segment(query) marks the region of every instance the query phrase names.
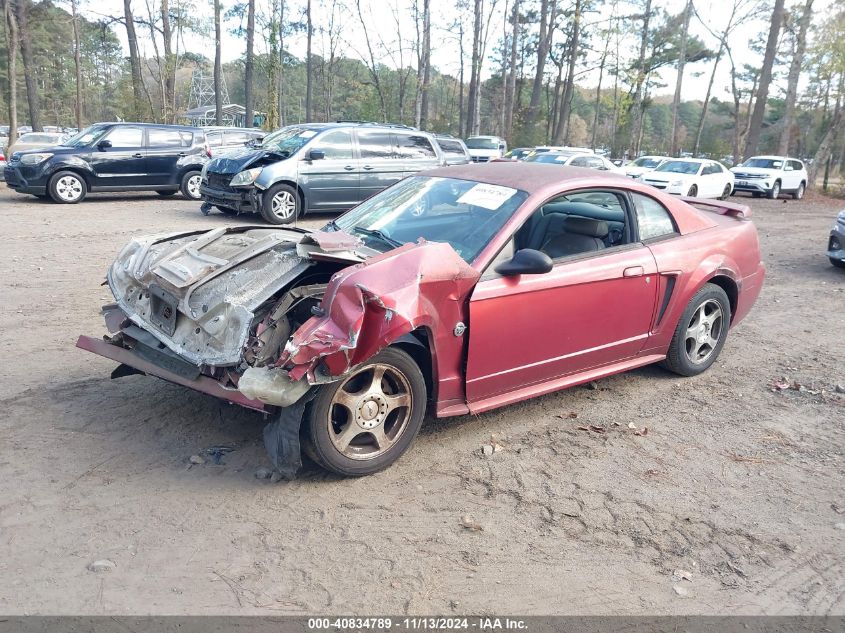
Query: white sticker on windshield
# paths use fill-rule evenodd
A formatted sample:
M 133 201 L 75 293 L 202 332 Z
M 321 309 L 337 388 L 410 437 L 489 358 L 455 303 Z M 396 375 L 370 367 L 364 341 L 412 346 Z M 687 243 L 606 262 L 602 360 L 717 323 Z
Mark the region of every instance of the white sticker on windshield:
M 518 191 L 512 188 L 488 184 L 484 184 L 478 183 L 462 195 L 457 201 L 458 203 L 479 206 L 491 210 L 497 210 L 510 198 Z
M 311 138 L 315 136 L 316 132 L 312 130 L 303 130 L 299 135 L 299 137 L 304 138 Z

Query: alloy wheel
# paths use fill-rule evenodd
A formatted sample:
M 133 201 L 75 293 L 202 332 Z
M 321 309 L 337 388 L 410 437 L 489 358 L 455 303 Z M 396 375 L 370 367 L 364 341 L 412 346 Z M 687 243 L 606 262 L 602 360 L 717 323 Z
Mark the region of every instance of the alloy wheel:
M 188 193 L 191 198 L 196 199 L 200 199 L 201 195 L 200 193 L 201 175 L 197 174 L 190 177 L 187 182 L 186 188 Z
M 76 177 L 68 175 L 62 177 L 56 182 L 55 189 L 56 193 L 64 202 L 73 202 L 77 200 L 82 196 L 83 190 L 83 186 L 81 181 Z
M 292 193 L 287 191 L 280 191 L 274 195 L 271 202 L 272 213 L 279 218 L 285 220 L 292 218 L 296 212 L 296 201 Z
M 717 347 L 722 332 L 723 322 L 723 312 L 721 306 L 716 300 L 708 299 L 695 310 L 685 332 L 685 349 L 688 359 L 695 364 L 701 364 L 708 360 Z
M 346 378 L 334 394 L 329 408 L 328 425 L 329 437 L 336 450 L 347 458 L 358 460 L 369 460 L 382 455 L 396 443 L 408 427 L 414 402 L 410 383 L 403 373 L 393 366 L 379 363 L 365 367 Z

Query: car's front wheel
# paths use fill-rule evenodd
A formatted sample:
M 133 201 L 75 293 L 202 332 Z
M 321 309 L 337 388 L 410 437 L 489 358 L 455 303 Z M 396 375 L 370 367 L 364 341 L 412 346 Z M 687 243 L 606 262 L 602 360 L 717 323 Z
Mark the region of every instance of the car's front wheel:
M 664 367 L 675 373 L 685 376 L 697 375 L 710 367 L 717 358 L 726 340 L 731 318 L 730 302 L 724 290 L 715 284 L 705 284 L 693 297 L 680 319 L 673 336 L 666 358 L 663 362 Z
M 692 185 L 688 191 L 687 196 L 690 197 L 696 197 L 698 193 L 698 189 L 696 185 Z
M 419 431 L 424 417 L 426 404 L 426 384 L 419 367 L 407 353 L 395 348 L 388 347 L 339 381 L 323 385 L 307 411 L 302 431 L 305 451 L 312 459 L 325 468 L 343 476 L 360 476 L 372 474 L 389 466 L 405 452 Z
M 200 190 L 201 178 L 201 173 L 198 171 L 189 171 L 182 178 L 180 189 L 182 195 L 191 200 L 200 200 L 201 198 Z
M 261 213 L 262 217 L 268 222 L 276 225 L 287 224 L 293 221 L 301 212 L 300 199 L 296 190 L 285 184 L 277 184 L 267 190 L 262 196 Z
M 74 204 L 83 200 L 87 194 L 87 185 L 84 179 L 78 173 L 67 171 L 60 171 L 53 176 L 49 182 L 48 191 L 52 199 L 57 202 L 65 204 Z

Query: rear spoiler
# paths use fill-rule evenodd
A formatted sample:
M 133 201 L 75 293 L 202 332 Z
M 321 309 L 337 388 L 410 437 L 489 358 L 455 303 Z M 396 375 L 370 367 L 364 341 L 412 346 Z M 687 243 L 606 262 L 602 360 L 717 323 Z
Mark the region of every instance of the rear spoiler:
M 697 208 L 722 215 L 727 215 L 743 219 L 751 218 L 751 208 L 747 205 L 719 200 L 705 199 L 681 196 L 681 200 Z

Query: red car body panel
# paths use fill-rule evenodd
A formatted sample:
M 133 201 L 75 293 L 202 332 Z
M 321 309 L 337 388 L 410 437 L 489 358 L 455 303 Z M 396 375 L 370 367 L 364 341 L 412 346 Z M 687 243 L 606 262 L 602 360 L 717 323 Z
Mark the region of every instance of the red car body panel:
M 322 302 L 327 315 L 310 320 L 292 336 L 292 353 L 285 353 L 278 364 L 291 367 L 292 378 L 307 374 L 312 382 L 314 369 L 322 358 L 330 375 L 339 375 L 417 327 L 426 328 L 433 360 L 435 414 L 441 416 L 477 412 L 660 360 L 665 356 L 677 321 L 696 290 L 717 275 L 734 281 L 738 291 L 731 325 L 744 318 L 759 293 L 763 277 L 756 232 L 743 205 L 709 201 L 703 204 L 715 213 L 697 210 L 688 203 L 622 177 L 576 168 L 503 162 L 493 165 L 451 167 L 421 174 L 473 180 L 523 190 L 531 195 L 472 264 L 473 275 L 449 246 L 432 244 L 404 246 L 337 274 Z M 640 243 L 558 262 L 549 274 L 484 278 L 484 274 L 494 257 L 535 210 L 554 197 L 577 190 L 616 187 L 653 197 L 669 210 L 679 231 L 676 236 L 646 244 Z M 457 322 L 468 323 L 468 344 L 452 332 Z M 418 283 L 433 276 L 436 283 Z
M 715 280 L 727 290 L 732 306 L 732 327 L 747 315 L 761 290 L 765 269 L 761 262 L 757 234 L 745 206 L 714 201 L 690 201 L 710 210 L 706 211 L 628 178 L 580 168 L 511 162 L 451 167 L 420 173 L 425 176 L 465 179 L 527 191 L 527 199 L 469 265 L 448 244 L 422 241 L 397 248 L 335 273 L 320 302 L 321 312 L 296 329 L 276 364 L 296 380 L 304 376 L 313 384 L 332 380 L 412 332 L 423 332 L 431 355 L 432 402 L 437 417 L 478 412 L 661 360 L 666 354 L 677 323 L 694 294 L 708 281 Z M 522 224 L 545 203 L 562 194 L 591 189 L 631 191 L 653 198 L 670 212 L 677 230 L 674 235 L 557 260 L 547 274 L 503 277 L 492 272 L 492 262 Z M 329 251 L 350 248 L 349 236 L 320 233 L 301 239 Z M 185 385 L 258 409 L 257 403 L 230 398 L 207 380 Z M 110 355 L 85 336 L 77 345 L 132 366 L 132 359 Z M 178 382 L 150 367 L 141 370 Z

